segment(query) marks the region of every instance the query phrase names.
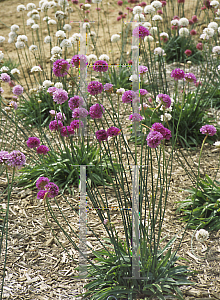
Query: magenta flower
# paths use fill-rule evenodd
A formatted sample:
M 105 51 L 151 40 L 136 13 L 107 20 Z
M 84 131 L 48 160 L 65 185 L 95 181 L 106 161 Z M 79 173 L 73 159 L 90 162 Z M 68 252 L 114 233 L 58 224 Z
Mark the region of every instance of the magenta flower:
M 70 126 L 66 126 L 68 127 L 62 127 L 60 131 L 61 136 L 66 137 L 68 136 L 69 133 L 69 136 L 75 135 L 73 134 L 75 133 L 73 128 Z
M 14 95 L 18 96 L 22 94 L 24 90 L 24 89 L 21 85 L 17 85 L 13 87 L 12 91 Z
M 139 73 L 141 74 L 145 74 L 148 70 L 149 69 L 145 66 L 139 66 Z
M 81 107 L 80 109 L 80 107 L 75 109 L 74 110 L 72 114 L 72 118 L 86 118 L 89 113 L 88 112 L 86 109 Z
M 63 77 L 68 74 L 68 71 L 70 67 L 70 64 L 64 59 L 59 59 L 53 63 L 53 72 L 55 75 L 55 76 L 59 77 Z
M 86 56 L 82 54 L 78 54 L 80 55 L 74 55 L 71 60 L 71 63 L 74 68 L 74 65 L 77 69 L 78 68 L 80 67 L 82 70 L 85 69 L 88 64 Z
M 22 169 L 20 168 L 25 164 L 26 160 L 25 155 L 21 152 L 19 150 L 15 150 L 10 153 L 9 152 L 9 156 L 7 162 L 8 165 L 14 167 L 18 169 Z
M 40 141 L 39 138 L 35 137 L 29 137 L 27 141 L 27 146 L 30 148 L 34 148 L 39 146 L 40 145 Z
M 79 96 L 76 95 L 76 96 L 70 98 L 68 102 L 69 107 L 72 111 L 73 110 L 76 108 L 83 106 L 84 102 L 83 98 Z
M 188 49 L 183 53 L 187 54 L 185 55 L 188 56 L 192 55 L 192 51 L 189 49 Z
M 0 151 L 0 164 L 7 162 L 8 158 L 9 158 L 9 154 L 8 151 Z
M 0 94 L 4 93 L 4 91 L 2 87 L 0 87 Z
M 95 134 L 96 136 L 96 137 L 98 140 L 100 142 L 108 139 L 108 135 L 106 131 L 104 130 L 98 130 L 98 132 L 97 130 Z
M 113 126 L 109 128 L 108 127 L 107 132 L 108 136 L 113 137 L 113 136 L 117 136 L 121 134 L 121 130 L 118 128 Z
M 0 77 L 0 79 L 4 82 L 9 82 L 11 80 L 10 76 L 6 73 L 2 73 Z
M 175 81 L 183 79 L 185 75 L 184 71 L 178 68 L 174 70 L 171 72 L 171 77 L 173 77 Z
M 57 196 L 59 192 L 59 188 L 58 187 L 55 183 L 51 182 L 50 182 L 46 185 L 45 186 L 45 191 L 48 192 L 47 197 L 49 198 L 53 198 Z
M 103 114 L 105 111 L 104 107 L 103 106 L 103 105 L 97 103 L 97 104 L 92 105 L 90 108 L 89 113 L 92 119 L 101 119 Z
M 82 121 L 79 123 L 79 120 L 73 120 L 70 124 L 70 126 L 74 129 L 79 129 L 79 125 L 80 123 L 81 127 L 84 127 L 84 125 Z
M 159 102 L 163 102 L 161 103 L 166 107 L 164 108 L 169 108 L 171 105 L 171 98 L 166 94 L 158 94 L 157 98 Z
M 212 136 L 215 134 L 216 134 L 217 130 L 213 125 L 205 125 L 201 127 L 200 130 L 201 133 L 204 134 Z
M 43 145 L 42 145 L 38 147 L 36 151 L 37 151 L 38 154 L 42 154 L 46 155 L 48 153 L 49 149 L 47 146 Z
M 50 95 L 54 95 L 52 94 L 58 89 L 55 87 L 49 87 L 47 90 L 47 91 Z
M 112 86 L 113 88 L 113 84 L 109 83 L 106 83 L 104 86 L 104 91 L 112 91 L 113 90 Z
M 184 79 L 188 82 L 193 82 L 195 85 L 197 81 L 195 75 L 192 73 L 186 73 L 184 77 Z
M 143 39 L 144 37 L 149 35 L 150 34 L 148 29 L 143 26 L 137 26 L 133 31 L 132 35 L 136 37 L 142 38 Z
M 125 103 L 131 103 L 132 101 L 133 91 L 132 90 L 128 90 L 127 92 L 126 90 L 122 96 L 122 102 Z
M 94 96 L 95 95 L 102 93 L 103 87 L 102 83 L 101 83 L 97 81 L 91 81 L 88 85 L 87 90 L 90 94 Z
M 68 100 L 68 94 L 65 90 L 61 89 L 56 89 L 53 93 L 53 98 L 54 102 L 57 102 L 58 104 L 62 104 L 66 101 Z
M 40 177 L 36 182 L 36 187 L 40 190 L 44 190 L 45 185 L 49 183 L 51 181 L 46 177 Z
M 60 120 L 56 121 L 58 120 L 55 120 L 51 121 L 49 125 L 49 129 L 52 131 L 55 131 L 53 130 L 57 131 L 58 129 L 59 127 L 59 129 L 63 127 L 63 124 Z
M 129 120 L 135 121 L 139 121 L 143 120 L 143 117 L 141 115 L 137 113 L 134 113 L 129 116 Z
M 160 123 L 154 123 L 151 128 L 152 129 L 155 131 L 160 132 L 163 136 L 163 138 L 168 140 L 172 137 L 171 132 L 170 130 L 166 128 Z
M 93 68 L 93 70 L 99 72 L 106 72 L 108 69 L 108 63 L 106 61 L 102 60 L 98 60 L 94 63 Z
M 149 93 L 146 89 L 140 89 L 140 95 L 143 96 Z
M 58 112 L 57 114 L 56 112 L 55 119 L 55 120 L 59 120 L 63 121 L 66 120 L 66 117 L 64 113 Z
M 13 109 L 17 110 L 18 105 L 15 101 L 11 101 L 9 104 L 9 106 L 15 108 Z
M 37 194 L 37 199 L 44 199 L 44 197 L 47 191 L 45 190 L 40 190 Z
M 152 148 L 156 148 L 161 142 L 162 138 L 163 140 L 163 136 L 160 132 L 156 131 L 150 131 L 150 133 L 148 135 L 146 141 L 147 139 L 147 145 Z

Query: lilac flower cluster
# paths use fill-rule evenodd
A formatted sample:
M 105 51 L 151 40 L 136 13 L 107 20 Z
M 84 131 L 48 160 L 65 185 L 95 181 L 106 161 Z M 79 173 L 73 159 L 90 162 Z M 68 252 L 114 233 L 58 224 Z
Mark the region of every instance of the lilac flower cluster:
M 184 79 L 188 82 L 193 82 L 195 85 L 197 81 L 195 75 L 192 73 L 186 73 L 184 77 Z
M 143 96 L 149 93 L 146 89 L 140 89 L 140 95 Z
M 106 72 L 108 69 L 108 63 L 106 61 L 102 60 L 98 60 L 94 63 L 93 68 L 93 70 L 99 72 Z
M 4 82 L 9 82 L 11 80 L 10 76 L 6 73 L 2 73 L 0 77 L 0 79 Z
M 132 102 L 133 92 L 132 90 L 128 90 L 127 92 L 126 90 L 122 96 L 122 102 L 125 103 L 131 103 Z
M 142 39 L 146 36 L 148 36 L 150 33 L 148 29 L 143 26 L 138 26 L 133 30 L 132 34 L 133 36 L 138 37 Z
M 59 77 L 63 77 L 68 74 L 68 71 L 70 67 L 70 64 L 64 59 L 58 59 L 58 60 L 54 62 L 53 67 L 53 71 L 55 75 L 55 76 Z
M 82 121 L 79 123 L 79 120 L 73 120 L 70 124 L 70 126 L 74 129 L 79 129 L 79 125 L 80 123 L 81 127 L 84 127 L 84 125 Z
M 170 130 L 166 128 L 160 123 L 154 123 L 151 128 L 151 130 L 148 135 L 146 141 L 147 139 L 147 145 L 152 148 L 156 148 L 161 142 L 161 140 L 165 139 L 168 140 L 172 137 L 171 132 Z
M 40 145 L 40 140 L 36 137 L 29 137 L 27 141 L 27 146 L 30 148 L 37 148 L 36 151 L 38 154 L 42 154 L 46 155 L 49 150 L 49 148 L 48 147 L 44 145 Z
M 145 66 L 139 66 L 139 73 L 141 74 L 145 74 L 148 70 L 149 69 Z
M 184 79 L 185 74 L 184 71 L 178 68 L 174 70 L 171 72 L 171 77 L 175 79 L 173 80 L 177 80 L 175 81 L 179 80 Z
M 72 114 L 72 118 L 86 118 L 89 113 L 88 112 L 85 108 L 80 107 L 75 109 L 74 110 Z
M 49 87 L 47 90 L 47 91 L 50 95 L 54 95 L 52 94 L 58 89 L 55 87 Z
M 54 102 L 57 102 L 58 104 L 62 104 L 66 101 L 68 100 L 68 94 L 65 90 L 61 89 L 56 89 L 53 93 L 53 98 Z
M 18 96 L 22 94 L 24 90 L 24 89 L 21 85 L 17 85 L 13 87 L 12 91 L 14 95 Z
M 65 137 L 69 135 L 70 136 L 74 135 L 75 131 L 74 131 L 73 127 L 69 126 L 64 127 L 66 126 L 62 127 L 60 132 L 61 136 Z
M 135 121 L 139 121 L 143 120 L 143 117 L 141 115 L 137 113 L 134 113 L 129 116 L 129 120 Z
M 110 92 L 113 91 L 113 84 L 109 83 L 106 83 L 104 86 L 104 91 Z
M 36 150 L 38 154 L 42 154 L 46 155 L 49 151 L 49 148 L 48 147 L 44 145 L 40 145 L 37 149 L 38 150 Z
M 24 154 L 18 150 L 15 150 L 9 153 L 6 151 L 0 151 L 0 162 L 4 162 L 5 163 L 9 166 L 11 166 L 17 169 L 21 169 L 25 164 L 26 160 L 26 158 Z
M 212 136 L 215 134 L 216 134 L 217 130 L 213 125 L 205 125 L 201 127 L 200 130 L 201 133 L 204 134 Z
M 63 124 L 60 120 L 56 121 L 58 120 L 54 120 L 52 121 L 51 121 L 49 125 L 49 129 L 52 131 L 59 131 L 57 130 L 63 127 Z
M 103 114 L 105 111 L 104 107 L 103 106 L 103 105 L 97 103 L 97 104 L 92 105 L 90 108 L 89 113 L 92 119 L 101 119 Z
M 45 194 L 47 193 L 46 197 L 47 196 L 49 198 L 53 198 L 57 196 L 59 192 L 59 188 L 58 187 L 55 183 L 51 182 L 50 182 L 49 178 L 45 177 L 40 177 L 36 182 L 36 187 L 37 187 L 39 191 L 37 195 L 37 199 L 44 199 Z
M 68 102 L 69 107 L 72 111 L 73 110 L 76 108 L 81 107 L 84 103 L 84 101 L 82 97 L 76 95 L 76 96 L 70 98 Z
M 62 121 L 66 120 L 66 117 L 64 113 L 58 112 L 59 113 L 55 112 L 55 120 L 58 120 Z
M 110 137 L 117 136 L 121 134 L 121 130 L 118 128 L 113 126 L 111 127 L 106 131 L 107 130 L 100 130 L 96 131 L 95 135 L 96 135 L 97 140 L 101 143 L 101 141 L 107 140 L 109 136 Z
M 88 65 L 88 62 L 86 56 L 82 54 L 78 54 L 80 55 L 74 55 L 71 60 L 71 63 L 73 67 L 76 66 L 74 67 L 79 68 L 79 66 L 82 70 L 86 68 L 86 65 Z
M 161 103 L 166 107 L 164 108 L 169 108 L 171 105 L 171 98 L 166 94 L 158 94 L 157 98 L 159 102 L 163 102 Z
M 87 90 L 90 94 L 94 96 L 98 94 L 102 93 L 103 87 L 102 83 L 101 83 L 97 81 L 91 81 L 88 85 Z

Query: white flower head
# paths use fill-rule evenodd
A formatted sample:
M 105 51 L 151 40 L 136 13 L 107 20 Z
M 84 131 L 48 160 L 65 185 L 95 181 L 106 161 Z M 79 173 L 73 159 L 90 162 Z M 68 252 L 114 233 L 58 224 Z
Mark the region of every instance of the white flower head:
M 54 85 L 54 83 L 53 82 L 49 80 L 45 80 L 42 85 L 43 85 L 44 88 L 47 88 Z
M 8 72 L 10 70 L 7 66 L 3 66 L 0 70 L 0 72 L 5 73 L 3 72 Z
M 121 89 L 117 89 L 116 94 L 121 95 L 125 92 L 125 89 L 123 88 L 119 88 Z
M 162 122 L 165 121 L 166 122 L 171 120 L 172 116 L 170 113 L 166 113 L 165 111 L 164 115 L 161 115 L 160 118 Z
M 50 1 L 49 4 L 50 4 L 50 8 L 53 8 L 57 6 L 57 3 L 54 1 Z
M 28 18 L 30 19 L 27 19 L 27 26 L 33 26 L 31 25 L 35 24 L 35 22 L 32 18 Z
M 134 21 L 138 21 L 141 22 L 145 21 L 145 18 L 143 14 L 135 14 L 134 19 Z
M 56 11 L 55 15 L 55 19 L 56 18 L 59 20 L 64 19 L 64 12 L 62 11 Z
M 65 39 L 60 43 L 60 47 L 63 48 L 68 48 L 72 47 L 72 43 L 70 39 Z
M 208 28 L 212 28 L 213 30 L 217 30 L 218 28 L 218 23 L 214 22 L 210 22 L 208 26 Z
M 153 15 L 155 16 L 151 19 L 154 21 L 162 21 L 162 17 L 159 15 Z
M 53 62 L 54 62 L 59 59 L 61 58 L 59 54 L 54 54 L 56 55 L 51 55 L 53 56 L 49 59 Z
M 45 1 L 42 5 L 41 8 L 41 12 L 47 12 L 48 10 L 49 8 L 50 10 L 50 2 Z
M 44 39 L 44 43 L 50 43 L 52 40 L 51 36 L 46 36 Z
M 61 82 L 57 82 L 57 84 L 56 82 L 54 86 L 59 89 L 63 89 L 63 84 Z
M 220 141 L 216 141 L 213 145 L 217 148 L 220 148 Z
M 153 37 L 149 35 L 150 36 L 145 36 L 144 38 L 144 42 L 153 42 L 154 40 L 154 38 Z
M 59 6 L 65 6 L 69 5 L 67 0 L 59 0 L 58 2 Z
M 103 1 L 101 0 L 92 0 L 92 3 L 96 4 L 94 3 L 99 3 Z
M 205 34 L 209 36 L 209 37 L 213 37 L 215 32 L 213 28 L 206 28 L 203 30 L 203 34 Z
M 17 41 L 15 44 L 15 47 L 18 49 L 23 49 L 25 47 L 25 43 L 21 41 Z
M 64 30 L 70 32 L 72 28 L 70 24 L 65 24 L 63 27 Z
M 57 54 L 62 55 L 62 49 L 58 46 L 56 46 L 52 48 L 51 53 L 53 55 Z
M 87 3 L 83 5 L 85 6 L 84 7 L 87 9 L 88 9 L 92 6 L 91 5 Z
M 0 43 L 3 43 L 5 41 L 5 37 L 1 36 L 0 37 Z
M 183 27 L 183 29 L 182 27 L 179 31 L 179 35 L 182 37 L 186 37 L 189 36 L 189 30 L 188 29 Z
M 82 39 L 82 35 L 79 33 L 74 33 L 72 36 L 73 40 L 76 41 L 80 41 L 78 40 Z
M 217 46 L 213 47 L 212 51 L 214 54 L 218 54 L 219 56 L 220 52 L 220 46 Z
M 159 1 L 153 1 L 151 4 L 151 6 L 155 8 L 157 10 L 161 8 L 162 8 L 162 3 Z
M 169 37 L 169 36 L 166 32 L 162 32 L 161 34 L 160 32 L 160 37 L 170 38 Z
M 154 54 L 157 55 L 161 56 L 166 52 L 160 47 L 158 47 L 154 49 Z
M 38 48 L 36 45 L 32 45 L 29 47 L 29 51 L 33 52 L 39 49 Z
M 138 76 L 135 74 L 134 74 L 130 76 L 129 79 L 131 81 L 138 81 L 139 76 Z M 139 80 L 140 82 L 142 81 L 140 80 Z
M 210 36 L 206 34 L 201 34 L 200 37 L 200 39 L 207 40 L 209 40 Z
M 183 18 L 179 19 L 179 26 L 181 26 L 185 27 L 189 25 L 189 22 L 187 18 Z
M 36 5 L 33 3 L 28 3 L 26 7 L 27 10 L 32 10 L 36 8 Z
M 151 26 L 152 26 L 151 23 L 147 22 L 146 21 L 143 25 L 143 27 L 144 27 L 150 30 Z
M 171 25 L 175 26 L 179 26 L 179 20 L 176 19 L 171 21 Z
M 11 31 L 14 32 L 18 31 L 19 30 L 19 26 L 15 24 L 11 26 Z
M 26 7 L 23 5 L 18 5 L 17 7 L 17 11 L 20 12 L 26 10 Z
M 0 60 L 1 62 L 4 58 L 4 54 L 1 50 L 0 52 Z
M 19 75 L 20 73 L 19 69 L 15 68 L 11 70 L 11 74 L 14 75 Z
M 121 36 L 117 34 L 113 34 L 111 37 L 111 42 L 114 42 L 112 43 L 119 41 L 121 37 L 119 37 Z
M 40 19 L 40 15 L 38 14 L 34 14 L 30 17 L 34 20 L 39 20 Z
M 88 35 L 90 36 L 94 36 L 95 38 L 96 34 L 95 31 L 91 31 Z
M 72 7 L 67 7 L 66 10 L 67 13 L 73 13 L 74 11 Z
M 28 40 L 27 36 L 25 35 L 18 35 L 17 40 L 19 42 L 27 42 Z
M 211 6 L 216 9 L 218 8 L 219 4 L 219 2 L 214 0 L 215 1 L 211 1 L 210 3 L 210 7 Z
M 197 241 L 202 243 L 206 241 L 209 237 L 209 235 L 208 231 L 204 230 L 205 229 L 201 229 L 197 231 L 195 236 Z
M 100 55 L 99 60 L 103 60 L 107 62 L 109 62 L 109 56 L 105 54 L 101 54 L 103 55 Z
M 94 54 L 90 54 L 90 56 L 89 54 L 87 58 L 89 63 L 93 63 L 97 61 L 98 59 L 96 55 Z
M 150 34 L 152 34 L 152 35 L 157 33 L 158 28 L 156 27 L 152 27 L 150 30 Z
M 135 6 L 133 9 L 133 14 L 141 14 L 143 12 L 143 8 L 140 6 Z
M 151 14 L 155 12 L 155 8 L 151 5 L 146 5 L 144 9 L 144 13 L 147 14 Z
M 57 31 L 55 35 L 57 38 L 64 39 L 66 38 L 66 33 L 64 31 L 60 30 L 58 31 Z
M 39 29 L 40 28 L 38 24 L 34 24 L 31 26 L 31 30 L 32 29 L 35 31 Z
M 49 25 L 56 25 L 57 24 L 56 20 L 50 19 L 48 22 Z
M 44 21 L 48 22 L 51 18 L 48 16 L 47 16 L 43 18 L 43 22 Z
M 30 72 L 33 73 L 37 72 L 35 73 L 40 72 L 42 71 L 42 70 L 40 66 L 36 66 L 32 67 L 32 68 Z

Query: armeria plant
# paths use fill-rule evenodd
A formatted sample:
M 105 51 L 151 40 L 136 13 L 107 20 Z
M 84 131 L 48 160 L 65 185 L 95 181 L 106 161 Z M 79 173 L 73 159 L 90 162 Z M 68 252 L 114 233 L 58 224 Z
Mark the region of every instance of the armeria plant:
M 140 76 L 141 89 L 135 91 L 121 86 L 113 86 L 114 82 L 103 82 L 104 74 L 109 68 L 109 55 L 97 53 L 104 50 L 98 46 L 97 34 L 91 31 L 86 18 L 86 11 L 91 5 L 82 3 L 77 9 L 84 22 L 84 28 L 90 37 L 98 59 L 89 65 L 100 75 L 100 82 L 92 77 L 83 93 L 79 75 L 89 68 L 88 57 L 79 52 L 80 41 L 82 46 L 83 36 L 77 33 L 70 37 L 71 24 L 64 24 L 73 11 L 67 0 L 61 0 L 58 5 L 54 2 L 40 1 L 41 13 L 49 34 L 43 39 L 41 19 L 39 12 L 33 4 L 27 4 L 28 14 L 27 26 L 32 26 L 32 44 L 28 45 L 29 36 L 17 34 L 17 25 L 12 25 L 9 42 L 14 43 L 21 63 L 21 57 L 25 57 L 26 72 L 22 63 L 23 85 L 20 77 L 13 78 L 17 84 L 13 87 L 14 101 L 8 106 L 5 98 L 1 97 L 3 107 L 2 114 L 10 125 L 10 131 L 19 131 L 20 139 L 17 140 L 17 146 L 26 147 L 26 166 L 17 180 L 24 185 L 38 188 L 37 197 L 44 205 L 47 221 L 59 242 L 73 262 L 79 264 L 63 244 L 64 237 L 88 263 L 88 283 L 85 287 L 86 291 L 81 295 L 84 299 L 106 299 L 111 296 L 121 299 L 159 298 L 164 300 L 166 295 L 174 295 L 183 300 L 181 286 L 193 283 L 187 279 L 191 273 L 186 266 L 176 264 L 178 259 L 177 250 L 173 251 L 171 247 L 177 237 L 177 234 L 166 244 L 162 237 L 164 220 L 172 171 L 173 151 L 176 147 L 186 97 L 189 93 L 188 88 L 195 83 L 196 75 L 178 69 L 171 73 L 175 80 L 175 88 L 173 96 L 168 85 L 163 45 L 166 35 L 160 36 L 164 39 L 151 52 L 151 44 L 156 40 L 162 24 L 159 10 L 166 6 L 165 1 L 155 1 L 144 7 L 144 12 L 157 26 L 139 24 L 145 17 L 141 6 L 134 6 L 131 19 L 138 22 L 131 32 L 122 25 L 121 36 L 116 34 L 111 37 L 111 48 L 115 42 L 120 51 L 118 64 L 125 63 L 124 50 L 128 37 L 137 36 L 143 56 L 141 65 L 129 78 L 135 86 Z M 73 215 L 77 221 L 81 214 L 73 204 L 71 194 L 78 184 L 81 166 L 86 167 L 86 188 L 89 209 L 94 210 L 102 232 L 100 239 L 99 228 L 93 228 L 89 222 L 86 226 L 96 239 L 96 245 L 89 244 L 92 256 L 88 257 L 79 246 L 78 240 L 80 236 L 73 226 Z M 24 120 L 17 118 L 16 109 L 22 101 L 28 106 L 28 98 L 40 105 L 47 97 L 53 106 L 45 109 L 44 126 L 41 118 L 35 129 L 25 126 Z M 137 188 L 138 209 L 140 221 L 139 230 L 140 238 L 137 253 L 140 259 L 137 265 L 140 271 L 140 276 L 133 276 L 134 248 L 134 219 L 132 215 L 134 202 L 134 187 Z M 135 128 L 141 127 L 141 131 L 133 131 L 134 143 L 129 141 L 121 119 L 126 119 Z M 2 72 L 0 79 L 4 86 L 11 81 L 12 73 L 19 75 L 20 70 L 11 70 L 11 74 Z M 123 114 L 123 104 L 136 105 L 140 110 L 129 115 Z M 145 112 L 149 105 L 142 102 L 143 97 L 148 97 L 149 103 L 155 104 L 150 107 L 149 124 L 144 124 Z M 168 115 L 172 103 L 181 107 L 178 115 L 174 108 L 171 123 Z M 62 205 L 56 198 L 59 193 L 63 193 L 66 209 L 62 210 Z M 151 89 L 151 97 L 143 84 L 144 76 L 148 76 L 148 84 Z M 97 3 L 98 27 L 101 14 L 97 0 L 92 3 Z M 179 92 L 178 80 L 183 80 L 183 92 Z M 26 7 L 19 4 L 17 12 L 24 12 Z M 208 28 L 205 33 L 209 36 L 217 34 Z M 112 92 L 116 89 L 118 101 L 117 106 Z M 154 117 L 162 112 L 164 116 L 155 122 Z M 54 223 L 59 227 L 61 233 L 54 232 Z M 146 60 L 146 45 L 149 52 L 150 60 Z M 52 55 L 46 64 L 45 53 Z M 137 132 L 143 137 L 139 145 Z M 117 225 L 112 213 L 116 209 Z M 209 48 L 216 54 L 220 48 Z M 130 62 L 134 66 L 140 64 L 136 61 Z M 203 67 L 209 66 L 207 58 Z M 43 111 L 39 108 L 40 117 Z M 73 0 L 74 6 L 78 0 Z M 68 195 L 63 192 L 68 189 Z M 52 26 L 56 26 L 55 33 Z M 59 210 L 54 210 L 55 205 Z

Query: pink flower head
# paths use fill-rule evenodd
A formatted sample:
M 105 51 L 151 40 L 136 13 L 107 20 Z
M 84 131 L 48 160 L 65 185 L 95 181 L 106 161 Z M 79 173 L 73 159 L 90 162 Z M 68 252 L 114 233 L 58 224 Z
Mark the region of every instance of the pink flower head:
M 8 83 L 10 87 L 14 87 L 15 85 L 14 81 L 10 80 Z
M 145 66 L 139 66 L 139 73 L 142 74 L 146 74 L 144 73 L 148 72 L 148 68 Z
M 164 14 L 163 13 L 163 11 L 161 10 L 157 10 L 157 14 L 160 15 Z
M 47 91 L 50 95 L 54 95 L 52 94 L 58 89 L 55 87 L 49 87 L 47 90 Z
M 106 131 L 104 130 L 99 130 L 95 132 L 96 137 L 99 142 L 103 141 L 108 139 L 108 135 Z
M 127 92 L 126 90 L 122 96 L 122 102 L 125 103 L 131 103 L 132 102 L 133 92 L 132 90 L 128 90 Z
M 40 190 L 37 194 L 37 199 L 44 199 L 44 197 L 47 191 L 43 190 Z
M 161 123 L 154 123 L 151 128 L 152 129 L 155 131 L 160 132 L 162 134 L 163 138 L 169 140 L 171 137 L 171 131 L 163 126 Z
M 188 49 L 184 52 L 187 56 L 191 56 L 192 55 L 192 51 Z
M 178 0 L 179 5 L 181 3 L 185 3 L 185 0 Z
M 94 63 L 93 68 L 93 70 L 99 72 L 106 72 L 108 69 L 108 63 L 106 61 L 102 60 L 98 60 Z
M 24 90 L 24 89 L 21 85 L 17 85 L 13 87 L 12 91 L 14 95 L 18 96 L 22 94 Z
M 24 154 L 18 150 L 15 150 L 10 153 L 9 154 L 8 159 L 6 163 L 10 166 L 14 167 L 18 169 L 21 169 L 22 166 L 25 165 L 26 159 Z
M 140 91 L 140 96 L 142 97 L 149 93 L 146 89 L 142 89 L 138 90 Z
M 8 151 L 0 151 L 0 164 L 5 163 L 7 163 L 8 157 L 9 159 L 9 155 Z
M 188 82 L 194 82 L 192 83 L 196 84 L 196 78 L 194 74 L 192 73 L 186 73 L 184 79 Z
M 36 187 L 40 190 L 44 190 L 45 185 L 49 183 L 51 181 L 46 177 L 40 177 L 36 182 Z
M 109 128 L 108 127 L 107 132 L 108 136 L 113 137 L 113 136 L 117 136 L 121 134 L 121 130 L 118 128 L 113 126 Z
M 198 19 L 196 15 L 195 15 L 191 17 L 193 18 L 192 19 L 194 23 L 198 22 Z
M 173 30 L 178 30 L 178 26 L 176 26 L 172 25 L 171 28 Z
M 205 125 L 201 127 L 200 130 L 201 133 L 204 134 L 212 136 L 215 134 L 216 134 L 217 130 L 216 129 L 213 125 Z
M 193 25 L 194 24 L 193 20 L 189 19 L 189 25 Z
M 74 129 L 79 129 L 79 125 L 80 123 L 81 127 L 84 127 L 84 125 L 82 121 L 79 123 L 79 120 L 73 120 L 70 124 L 70 126 Z
M 147 5 L 146 2 L 141 2 L 140 5 L 141 7 L 145 7 Z
M 158 94 L 158 97 L 157 95 L 159 102 L 163 102 L 161 103 L 166 107 L 164 108 L 169 108 L 171 105 L 171 99 L 168 95 L 164 94 Z
M 141 26 L 138 26 L 133 30 L 132 35 L 136 37 L 138 37 L 142 39 L 146 36 L 148 36 L 150 33 L 148 29 L 143 26 L 139 25 Z
M 178 20 L 181 19 L 177 16 L 174 16 L 173 19 L 174 20 Z
M 71 60 L 71 63 L 74 68 L 74 65 L 77 69 L 78 68 L 80 67 L 82 70 L 85 69 L 88 64 L 88 62 L 86 56 L 82 54 L 77 55 L 79 54 L 75 55 L 74 55 Z
M 68 100 L 68 94 L 65 90 L 61 89 L 56 89 L 53 93 L 53 98 L 54 102 L 57 102 L 58 104 L 62 104 L 66 101 Z
M 196 47 L 198 50 L 202 50 L 203 48 L 203 44 L 202 43 L 198 43 L 196 46 Z
M 174 70 L 171 72 L 171 77 L 175 79 L 173 80 L 177 80 L 175 81 L 183 79 L 185 75 L 184 71 L 178 68 Z
M 44 145 L 40 145 L 37 149 L 37 153 L 39 154 L 43 154 L 46 155 L 48 153 L 49 149 L 48 147 Z
M 13 109 L 17 110 L 18 105 L 15 101 L 11 101 L 9 104 L 9 106 L 15 108 Z
M 134 113 L 129 116 L 129 120 L 132 120 L 133 122 L 137 121 L 135 122 L 143 120 L 143 118 L 140 114 L 136 113 Z
M 193 35 L 197 35 L 197 34 L 196 30 L 192 29 L 190 32 L 190 35 L 195 36 Z
M 39 146 L 40 145 L 40 141 L 39 138 L 35 137 L 29 137 L 27 141 L 27 146 L 30 148 L 35 148 Z
M 58 129 L 59 127 L 59 129 L 63 127 L 63 124 L 60 120 L 56 121 L 58 120 L 55 120 L 51 121 L 49 125 L 49 129 L 52 131 L 55 131 L 53 130 L 57 131 Z
M 66 137 L 69 135 L 69 136 L 73 136 L 75 132 L 73 128 L 70 126 L 65 127 L 65 126 L 61 128 L 60 132 L 61 136 Z
M 72 114 L 72 118 L 86 118 L 89 113 L 88 112 L 86 109 L 81 107 L 82 108 L 78 108 L 74 109 L 73 113 Z
M 117 21 L 120 21 L 122 18 L 122 16 L 118 16 L 117 19 Z
M 147 139 L 147 145 L 152 148 L 156 148 L 161 142 L 162 139 L 163 141 L 163 136 L 160 132 L 156 131 L 150 131 L 148 135 L 146 141 Z
M 59 77 L 63 77 L 68 74 L 68 71 L 70 67 L 70 64 L 64 59 L 59 59 L 53 63 L 53 71 L 55 75 L 55 76 Z
M 51 182 L 50 182 L 46 185 L 45 186 L 45 191 L 48 192 L 47 197 L 49 198 L 53 198 L 57 196 L 59 192 L 59 188 L 58 187 L 55 183 Z
M 124 5 L 123 4 L 123 1 L 120 0 L 116 3 L 120 6 Z
M 162 5 L 162 7 L 166 6 L 166 1 L 161 1 Z
M 101 119 L 103 114 L 105 111 L 105 110 L 103 106 L 104 105 L 99 104 L 95 104 L 91 106 L 89 112 L 90 115 L 92 119 Z
M 92 81 L 88 84 L 87 91 L 92 95 L 96 95 L 102 93 L 103 87 L 102 83 L 101 83 L 97 81 Z
M 59 120 L 63 121 L 66 120 L 66 117 L 64 113 L 58 112 L 57 114 L 56 112 L 55 119 L 55 120 Z
M 11 78 L 10 77 L 7 73 L 2 73 L 0 77 L 0 79 L 4 82 L 8 82 L 6 83 L 10 82 Z
M 68 102 L 69 107 L 72 111 L 73 110 L 76 108 L 80 107 L 84 105 L 84 101 L 82 97 L 76 95 L 76 96 L 70 98 Z
M 109 83 L 106 83 L 104 86 L 104 91 L 108 92 L 109 93 L 113 91 L 113 84 Z

